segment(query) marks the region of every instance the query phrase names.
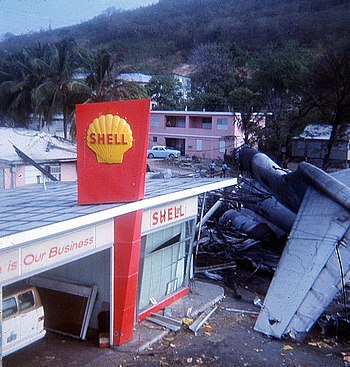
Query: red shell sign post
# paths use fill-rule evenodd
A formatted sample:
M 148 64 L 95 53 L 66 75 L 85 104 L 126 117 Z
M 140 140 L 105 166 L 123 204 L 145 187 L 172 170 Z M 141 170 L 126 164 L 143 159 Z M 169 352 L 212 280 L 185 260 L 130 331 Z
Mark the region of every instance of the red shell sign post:
M 150 111 L 150 100 L 146 99 L 136 100 L 105 102 L 81 105 L 77 105 L 76 110 L 77 143 L 78 163 L 78 204 L 92 204 L 122 202 L 128 202 L 143 199 L 145 182 Z

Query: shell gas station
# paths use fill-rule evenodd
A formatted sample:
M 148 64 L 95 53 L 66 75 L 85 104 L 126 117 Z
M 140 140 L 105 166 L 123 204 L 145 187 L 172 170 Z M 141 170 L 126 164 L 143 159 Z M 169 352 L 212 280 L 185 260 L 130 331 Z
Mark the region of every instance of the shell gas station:
M 0 221 L 0 286 L 2 299 L 9 289 L 34 286 L 38 289 L 45 313 L 45 329 L 84 339 L 88 328 L 99 328 L 104 322 L 110 346 L 119 346 L 133 339 L 135 324 L 188 294 L 193 262 L 192 254 L 196 231 L 199 198 L 209 192 L 225 189 L 235 184 L 237 179 L 203 178 L 178 178 L 146 180 L 147 150 L 150 113 L 150 99 L 77 105 L 76 109 L 78 182 L 53 182 L 0 191 L 2 214 Z M 1 327 L 2 345 L 13 342 L 20 337 L 16 331 L 7 331 L 2 322 Z

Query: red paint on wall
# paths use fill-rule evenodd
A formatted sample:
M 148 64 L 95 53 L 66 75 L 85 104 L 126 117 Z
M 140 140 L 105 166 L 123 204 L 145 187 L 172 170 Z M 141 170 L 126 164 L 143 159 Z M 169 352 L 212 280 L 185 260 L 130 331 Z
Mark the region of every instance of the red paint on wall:
M 114 287 L 113 322 L 113 345 L 120 345 L 132 339 L 135 321 L 137 299 L 138 279 L 138 275 L 140 256 L 142 214 L 142 210 L 114 218 L 114 235 L 115 239 L 114 248 Z
M 121 202 L 128 202 L 143 199 L 144 195 L 147 155 L 148 137 L 150 113 L 150 99 L 107 102 L 81 105 L 76 106 L 77 147 L 78 161 L 78 204 L 91 204 Z M 125 135 L 120 132 L 101 131 L 94 133 L 93 138 L 87 136 L 90 125 L 94 120 L 107 115 L 118 116 L 125 121 L 132 132 L 132 145 L 123 155 L 120 163 L 104 163 L 91 148 L 91 145 L 98 144 L 101 149 L 108 150 L 114 146 L 125 147 L 130 134 L 126 131 Z M 88 147 L 88 138 L 90 143 L 95 142 Z M 114 155 L 108 152 L 105 154 Z
M 189 293 L 189 289 L 186 287 L 177 292 L 161 302 L 149 308 L 138 315 L 138 322 L 140 322 L 144 320 L 153 313 L 155 313 L 165 307 L 171 304 L 177 300 L 185 296 Z

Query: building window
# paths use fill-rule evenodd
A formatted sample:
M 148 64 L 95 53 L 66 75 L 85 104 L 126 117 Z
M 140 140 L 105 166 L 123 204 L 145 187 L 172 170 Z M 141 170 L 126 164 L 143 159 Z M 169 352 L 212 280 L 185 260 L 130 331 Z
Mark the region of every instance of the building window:
M 150 126 L 153 127 L 159 127 L 160 125 L 160 117 L 158 116 L 151 116 L 150 119 Z
M 186 127 L 186 117 L 184 116 L 166 116 L 166 125 L 167 127 L 184 128 Z
M 49 173 L 53 176 L 59 181 L 61 180 L 61 166 L 59 165 L 50 165 L 49 168 Z
M 143 255 L 143 260 L 142 265 L 138 308 L 142 310 L 146 309 L 159 302 L 186 285 L 186 280 L 188 275 L 190 255 L 190 251 L 192 246 L 194 230 L 194 220 L 190 220 L 171 227 L 148 234 L 142 237 Z
M 202 146 L 203 144 L 202 140 L 196 140 L 196 150 L 198 151 L 202 151 L 203 147 Z
M 217 128 L 218 130 L 222 130 L 226 131 L 228 128 L 228 118 L 218 118 L 217 121 Z
M 219 145 L 220 143 L 220 151 L 221 153 L 225 153 L 226 147 L 225 141 L 224 140 L 220 140 Z
M 157 143 L 157 137 L 155 136 L 153 136 L 153 140 L 152 138 L 153 143 Z
M 212 129 L 212 118 L 210 117 L 206 118 L 203 118 L 202 121 L 202 129 Z

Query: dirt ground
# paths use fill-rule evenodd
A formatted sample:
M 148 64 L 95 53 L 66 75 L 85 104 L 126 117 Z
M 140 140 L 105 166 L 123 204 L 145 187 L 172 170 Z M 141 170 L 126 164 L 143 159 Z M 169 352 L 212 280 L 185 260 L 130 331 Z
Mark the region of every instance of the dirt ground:
M 267 367 L 333 367 L 346 366 L 342 353 L 350 352 L 350 344 L 345 341 L 337 341 L 332 338 L 321 338 L 320 329 L 316 328 L 302 344 L 291 340 L 275 340 L 253 330 L 256 314 L 247 314 L 239 312 L 232 312 L 232 309 L 257 312 L 258 308 L 254 306 L 253 301 L 257 293 L 268 286 L 269 280 L 259 276 L 250 277 L 247 273 L 243 279 L 240 275 L 240 280 L 237 284 L 238 297 L 228 288 L 224 284 L 216 283 L 225 287 L 226 296 L 218 305 L 217 309 L 196 335 L 185 326 L 178 332 L 172 332 L 150 348 L 140 354 L 121 352 L 110 348 L 102 349 L 98 348 L 97 335 L 93 331 L 89 333 L 87 341 L 81 341 L 55 334 L 49 332 L 44 339 L 25 349 L 4 358 L 3 367 L 118 367 L 197 366 L 229 367 L 234 366 Z
M 346 353 L 350 353 L 350 339 L 337 339 L 329 334 L 324 336 L 317 324 L 303 344 L 289 339 L 279 340 L 268 337 L 253 330 L 259 308 L 253 302 L 257 295 L 263 298 L 272 277 L 242 268 L 237 268 L 227 274 L 231 282 L 211 280 L 202 276 L 200 279 L 220 285 L 225 288 L 225 297 L 218 305 L 217 309 L 196 335 L 184 325 L 180 331 L 171 333 L 142 353 L 128 353 L 109 348 L 99 349 L 96 331 L 90 331 L 86 341 L 81 341 L 48 332 L 45 338 L 31 346 L 4 358 L 3 366 L 8 367 L 138 367 L 180 366 L 197 367 L 201 366 L 224 367 L 244 366 L 255 367 L 348 367 Z M 149 160 L 150 168 L 154 171 L 170 169 L 177 174 L 186 174 L 206 168 L 206 164 L 193 166 L 192 164 Z M 249 313 L 232 311 L 232 309 L 253 312 Z

